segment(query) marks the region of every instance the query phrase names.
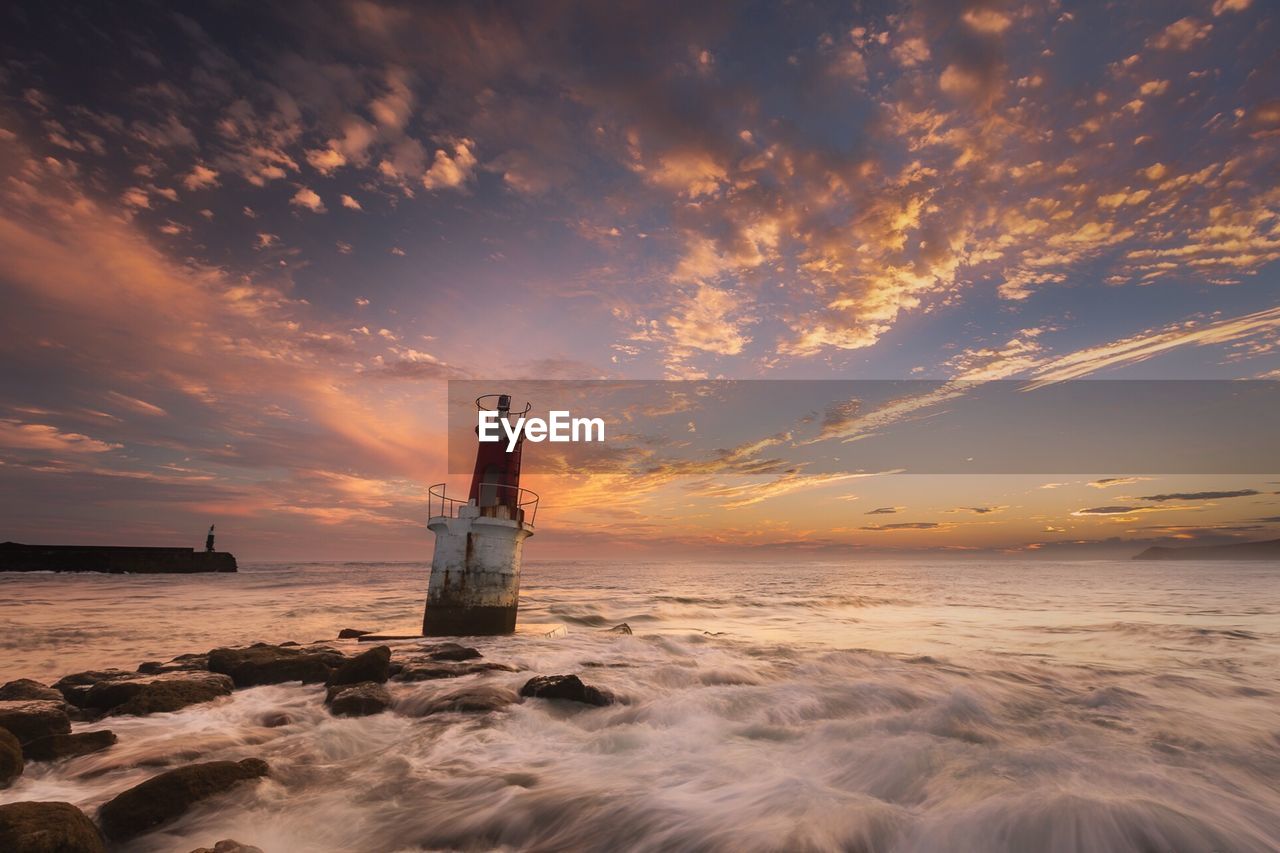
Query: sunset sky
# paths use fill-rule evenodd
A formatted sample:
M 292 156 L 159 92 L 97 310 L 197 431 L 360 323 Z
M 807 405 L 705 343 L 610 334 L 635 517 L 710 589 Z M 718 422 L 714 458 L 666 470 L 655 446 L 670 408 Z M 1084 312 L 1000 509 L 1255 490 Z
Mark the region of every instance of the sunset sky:
M 184 4 L 9 4 L 0 19 L 0 541 L 199 545 L 210 522 L 240 559 L 430 559 L 426 487 L 448 479 L 444 436 L 448 379 L 1280 379 L 1280 8 L 1263 0 L 1105 4 L 863 3 Z M 1280 537 L 1280 472 L 1176 475 L 1099 470 L 1068 476 L 820 472 L 814 464 L 760 464 L 801 439 L 762 422 L 758 437 L 733 437 L 698 465 L 632 477 L 570 473 L 527 477 L 544 498 L 527 557 L 842 557 L 890 551 L 1124 557 L 1148 544 Z

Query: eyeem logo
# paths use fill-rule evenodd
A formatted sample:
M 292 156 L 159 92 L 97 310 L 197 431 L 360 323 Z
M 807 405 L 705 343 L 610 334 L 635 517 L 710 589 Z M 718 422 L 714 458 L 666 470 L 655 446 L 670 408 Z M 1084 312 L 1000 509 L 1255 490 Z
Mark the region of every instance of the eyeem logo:
M 502 412 L 483 409 L 478 411 L 478 436 L 480 442 L 497 442 L 502 440 L 504 433 L 507 441 L 507 452 L 512 452 L 521 439 L 522 433 L 524 439 L 537 443 L 545 440 L 558 443 L 577 442 L 603 442 L 605 438 L 605 424 L 601 418 L 574 418 L 569 411 L 555 410 L 549 412 L 549 419 L 518 417 L 514 423 L 501 417 Z

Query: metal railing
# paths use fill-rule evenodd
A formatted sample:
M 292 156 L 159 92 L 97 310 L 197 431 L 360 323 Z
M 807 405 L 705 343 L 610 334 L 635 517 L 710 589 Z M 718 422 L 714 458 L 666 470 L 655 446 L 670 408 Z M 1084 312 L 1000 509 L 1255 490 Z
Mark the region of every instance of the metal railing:
M 475 403 L 478 410 L 483 411 L 500 411 L 497 405 L 489 405 L 485 401 L 493 401 L 505 396 L 509 399 L 509 395 L 493 394 L 487 394 L 476 398 Z M 532 408 L 532 403 L 530 402 L 525 405 L 524 410 L 508 410 L 509 414 L 517 418 L 528 415 Z
M 481 509 L 496 506 L 504 506 L 516 512 L 514 519 L 534 527 L 540 497 L 533 491 L 519 487 L 496 483 L 480 483 L 480 489 L 482 497 L 487 489 L 493 489 L 495 495 L 502 494 L 504 498 L 496 499 L 491 503 L 480 504 Z M 471 505 L 470 499 L 460 499 L 447 496 L 445 482 L 430 486 L 428 494 L 428 518 L 445 517 L 457 517 L 457 507 Z M 508 490 L 505 494 L 497 490 Z

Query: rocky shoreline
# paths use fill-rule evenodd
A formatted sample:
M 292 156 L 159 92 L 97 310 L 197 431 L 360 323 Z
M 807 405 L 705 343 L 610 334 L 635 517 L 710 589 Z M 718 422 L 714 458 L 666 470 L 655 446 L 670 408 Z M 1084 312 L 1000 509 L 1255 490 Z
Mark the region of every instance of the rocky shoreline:
M 434 695 L 430 700 L 397 708 L 386 683 L 449 679 L 486 672 L 517 672 L 516 666 L 485 660 L 479 650 L 451 642 L 376 645 L 351 655 L 325 641 L 302 645 L 290 642 L 214 649 L 141 664 L 132 672 L 118 669 L 79 671 L 48 685 L 22 678 L 0 686 L 0 788 L 8 787 L 21 777 L 28 763 L 61 761 L 114 747 L 119 738 L 109 729 L 74 732 L 74 723 L 100 724 L 112 718 L 170 712 L 217 700 L 238 690 L 264 685 L 295 683 L 325 685 L 323 702 L 333 716 L 350 717 L 403 712 L 415 717 L 446 712 L 488 712 L 525 700 L 570 702 L 599 707 L 619 701 L 612 693 L 585 683 L 576 675 L 534 675 L 517 691 L 479 681 Z M 247 756 L 240 760 L 191 763 L 167 769 L 118 794 L 90 816 L 68 802 L 15 802 L 0 806 L 0 849 L 10 853 L 101 853 L 177 819 L 198 802 L 271 775 L 271 767 L 258 757 Z M 258 848 L 228 839 L 191 853 L 262 853 Z M 367 632 L 344 628 L 339 639 L 367 639 Z M 285 713 L 263 725 L 288 725 L 291 721 Z M 625 625 L 612 630 L 630 634 Z

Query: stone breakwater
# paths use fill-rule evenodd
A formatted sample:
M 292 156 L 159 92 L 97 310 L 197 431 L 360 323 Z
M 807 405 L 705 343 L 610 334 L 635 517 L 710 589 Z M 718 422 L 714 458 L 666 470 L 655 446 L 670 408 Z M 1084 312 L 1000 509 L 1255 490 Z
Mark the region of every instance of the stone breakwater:
M 0 544 L 0 572 L 37 572 L 127 574 L 177 574 L 234 573 L 239 570 L 235 556 L 227 552 L 199 551 L 190 548 L 98 546 L 39 545 L 5 542 Z
M 292 683 L 324 685 L 323 703 L 332 717 L 362 717 L 397 711 L 387 683 L 433 681 L 487 673 L 519 671 L 516 666 L 485 660 L 477 649 L 451 642 L 382 645 L 344 650 L 323 641 L 304 645 L 290 642 L 213 649 L 140 664 L 134 672 L 116 669 L 79 671 L 47 685 L 31 679 L 18 679 L 0 686 L 0 789 L 12 786 L 32 763 L 62 761 L 114 748 L 121 740 L 108 727 L 114 719 L 170 713 L 219 699 L 241 689 Z M 159 772 L 109 799 L 91 815 L 68 802 L 22 801 L 0 805 L 0 849 L 10 853 L 105 853 L 109 845 L 126 843 L 177 820 L 198 803 L 271 776 L 271 768 L 263 759 L 250 755 L 241 759 L 188 763 Z M 409 703 L 403 711 L 417 717 L 446 712 L 489 712 L 530 698 L 593 706 L 613 705 L 616 696 L 570 675 L 535 675 L 518 691 L 473 679 L 463 688 L 441 692 L 426 703 Z M 192 853 L 262 853 L 257 847 L 226 839 Z M 263 726 L 271 728 L 292 724 L 289 713 L 264 716 Z M 351 640 L 368 632 L 344 628 L 339 637 Z

